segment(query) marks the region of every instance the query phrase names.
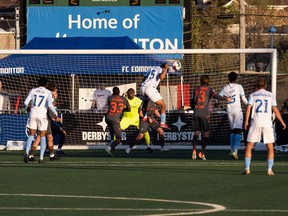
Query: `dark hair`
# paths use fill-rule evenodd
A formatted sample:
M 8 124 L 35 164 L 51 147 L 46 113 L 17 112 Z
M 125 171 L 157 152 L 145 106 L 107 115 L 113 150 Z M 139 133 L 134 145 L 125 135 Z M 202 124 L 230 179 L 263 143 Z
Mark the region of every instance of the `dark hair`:
M 116 86 L 112 88 L 114 89 L 111 91 L 113 91 L 113 95 L 119 95 L 120 93 L 120 91 L 118 87 Z
M 229 73 L 228 76 L 229 82 L 235 82 L 237 80 L 238 74 L 235 72 L 233 71 Z
M 128 93 L 128 92 L 133 91 L 135 94 L 135 90 L 132 88 L 130 88 L 127 90 L 127 95 Z
M 207 85 L 208 86 L 210 82 L 210 79 L 208 75 L 202 75 L 200 78 L 201 85 Z
M 165 65 L 168 63 L 164 62 L 160 65 L 161 68 L 165 68 Z
M 259 79 L 258 77 L 257 84 L 258 89 L 265 88 L 266 84 L 266 79 L 261 77 Z
M 47 89 L 51 91 L 53 91 L 57 89 L 57 85 L 54 83 L 49 83 Z
M 44 87 L 46 87 L 48 82 L 48 79 L 45 77 L 40 77 L 38 81 L 38 85 Z

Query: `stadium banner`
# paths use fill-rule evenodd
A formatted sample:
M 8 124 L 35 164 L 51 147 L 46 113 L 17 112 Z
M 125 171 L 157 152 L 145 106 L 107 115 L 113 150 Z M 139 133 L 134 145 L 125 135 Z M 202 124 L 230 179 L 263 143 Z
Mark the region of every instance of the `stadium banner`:
M 69 113 L 63 114 L 63 123 L 67 132 L 67 135 L 65 143 L 66 146 L 96 146 L 107 145 L 110 141 L 109 129 L 105 121 L 105 113 L 99 113 L 90 111 L 85 113 Z M 190 146 L 193 138 L 193 129 L 191 126 L 191 122 L 193 117 L 193 113 L 176 112 L 174 113 L 167 113 L 167 122 L 171 129 L 171 130 L 165 132 L 165 146 Z M 27 134 L 25 129 L 28 117 L 28 114 L 0 114 L 0 145 L 5 145 L 9 142 L 26 142 L 27 138 Z M 228 121 L 224 121 L 224 119 L 227 119 L 227 115 L 222 113 L 214 113 L 211 119 L 218 117 L 223 117 L 223 122 L 215 125 L 210 130 L 209 146 L 229 146 L 229 141 L 230 133 Z M 122 132 L 123 138 L 122 144 L 127 145 L 134 141 L 135 138 L 138 133 L 138 129 L 133 126 Z M 288 144 L 287 135 L 279 126 L 279 124 L 276 124 L 277 138 L 276 144 L 279 145 Z M 151 140 L 154 145 L 158 145 L 159 136 L 153 131 L 149 131 L 151 138 Z M 288 124 L 288 114 L 283 115 L 286 124 Z M 56 136 L 54 144 L 59 144 Z M 144 140 L 140 144 L 145 145 Z M 243 141 L 246 139 L 242 136 Z M 11 122 L 8 125 L 7 122 Z M 95 124 L 91 124 L 92 121 Z
M 183 14 L 181 6 L 154 6 L 132 7 L 127 6 L 117 7 L 67 7 L 63 6 L 55 7 L 27 7 L 27 43 L 35 37 L 96 37 L 110 37 L 127 36 L 144 49 L 183 49 Z

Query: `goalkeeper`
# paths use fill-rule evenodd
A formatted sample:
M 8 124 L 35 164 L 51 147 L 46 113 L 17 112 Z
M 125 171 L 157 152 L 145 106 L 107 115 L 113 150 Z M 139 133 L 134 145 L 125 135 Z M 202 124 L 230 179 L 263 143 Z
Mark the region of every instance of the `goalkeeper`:
M 127 96 L 126 97 L 130 105 L 131 109 L 131 111 L 129 112 L 124 112 L 123 116 L 120 122 L 120 126 L 122 130 L 124 130 L 128 128 L 130 126 L 134 126 L 138 128 L 139 130 L 140 120 L 139 112 L 141 107 L 142 101 L 141 99 L 135 96 L 135 91 L 133 88 L 129 88 L 127 92 Z M 145 142 L 147 146 L 147 150 L 148 152 L 152 152 L 152 150 L 150 144 L 150 138 L 149 133 L 148 131 L 144 133 L 144 136 Z

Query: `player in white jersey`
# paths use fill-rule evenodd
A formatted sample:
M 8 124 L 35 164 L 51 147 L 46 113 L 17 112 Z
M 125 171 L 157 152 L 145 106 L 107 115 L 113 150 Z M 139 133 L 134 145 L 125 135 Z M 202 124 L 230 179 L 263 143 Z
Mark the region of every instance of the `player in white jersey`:
M 147 100 L 149 99 L 151 100 L 159 106 L 161 107 L 160 114 L 160 126 L 165 129 L 169 129 L 169 128 L 166 123 L 166 105 L 162 97 L 158 91 L 157 88 L 161 80 L 165 78 L 168 71 L 168 64 L 166 63 L 164 64 L 163 64 L 159 67 L 154 67 L 149 70 L 145 75 L 140 88 L 141 93 L 143 96 L 143 100 Z
M 228 75 L 229 83 L 225 86 L 222 89 L 219 95 L 223 96 L 230 97 L 232 98 L 231 102 L 227 102 L 227 115 L 231 130 L 232 130 L 230 134 L 230 154 L 236 161 L 238 158 L 238 149 L 240 145 L 241 141 L 241 136 L 243 125 L 243 114 L 241 106 L 241 100 L 240 102 L 241 98 L 245 105 L 248 103 L 246 98 L 245 95 L 242 85 L 235 83 L 237 79 L 238 74 L 234 72 L 230 72 Z
M 282 125 L 284 130 L 286 127 L 286 125 L 282 118 L 277 106 L 276 100 L 274 96 L 271 92 L 265 90 L 266 86 L 266 80 L 263 78 L 259 78 L 257 82 L 258 91 L 250 94 L 246 111 L 244 128 L 247 130 L 248 128 L 248 122 L 251 113 L 251 123 L 248 134 L 247 140 L 247 144 L 245 152 L 245 170 L 244 175 L 250 175 L 250 167 L 252 155 L 252 149 L 255 142 L 260 142 L 263 135 L 263 141 L 266 145 L 268 152 L 267 158 L 268 164 L 268 169 L 267 173 L 269 176 L 274 175 L 272 169 L 274 162 L 274 149 L 273 145 L 274 141 L 274 132 L 272 120 L 272 110 L 275 115 Z
M 46 77 L 41 77 L 38 82 L 39 87 L 31 90 L 28 95 L 24 102 L 25 107 L 27 110 L 29 105 L 31 101 L 29 117 L 27 124 L 29 131 L 29 136 L 26 143 L 26 147 L 24 159 L 24 162 L 27 163 L 29 159 L 29 151 L 31 147 L 36 131 L 40 131 L 41 140 L 40 145 L 40 156 L 39 163 L 43 162 L 44 153 L 46 148 L 46 137 L 45 137 L 48 124 L 47 113 L 47 109 L 49 108 L 53 114 L 56 120 L 59 120 L 57 111 L 55 109 L 52 103 L 52 93 L 46 88 L 48 81 Z

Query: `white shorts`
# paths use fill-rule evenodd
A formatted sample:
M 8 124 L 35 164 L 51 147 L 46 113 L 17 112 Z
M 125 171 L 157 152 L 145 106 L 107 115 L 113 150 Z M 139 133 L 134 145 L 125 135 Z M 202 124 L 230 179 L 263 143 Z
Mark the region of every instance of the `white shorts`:
M 243 114 L 240 110 L 239 112 L 229 112 L 227 113 L 228 117 L 228 120 L 230 124 L 231 129 L 236 129 L 234 128 L 241 129 L 243 128 Z
M 251 143 L 259 142 L 261 141 L 261 137 L 263 136 L 263 140 L 264 144 L 273 143 L 275 142 L 274 131 L 273 127 L 272 126 L 270 127 L 250 127 L 249 130 L 247 138 L 248 143 L 249 142 L 253 142 Z
M 146 87 L 141 87 L 140 90 L 143 97 L 143 100 L 149 99 L 153 101 L 154 102 L 158 101 L 164 98 L 162 98 L 162 97 L 155 86 L 148 86 Z
M 27 127 L 30 129 L 38 130 L 37 129 L 40 131 L 47 131 L 48 125 L 48 119 L 46 118 L 42 119 L 44 118 L 31 117 L 33 118 L 29 118 L 27 123 Z

